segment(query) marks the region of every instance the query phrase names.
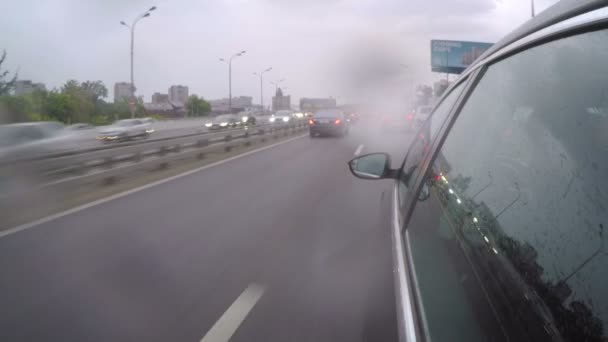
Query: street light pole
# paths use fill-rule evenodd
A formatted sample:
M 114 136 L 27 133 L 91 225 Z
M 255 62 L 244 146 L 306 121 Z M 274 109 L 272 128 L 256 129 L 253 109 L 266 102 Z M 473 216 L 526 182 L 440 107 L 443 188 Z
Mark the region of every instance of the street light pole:
M 134 39 L 135 29 L 137 22 L 143 18 L 150 16 L 150 12 L 156 10 L 156 6 L 153 6 L 143 13 L 136 17 L 130 26 L 123 21 L 121 21 L 120 24 L 129 28 L 130 30 L 130 84 L 130 93 L 131 97 L 129 101 L 131 112 L 132 119 L 135 115 L 135 100 L 136 102 L 135 96 L 134 73 Z
M 533 19 L 535 16 L 535 7 L 534 0 L 531 0 L 531 15 Z
M 231 68 L 231 64 L 233 59 L 237 57 L 241 56 L 247 52 L 243 50 L 239 52 L 232 55 L 227 62 L 224 58 L 220 58 L 220 61 L 228 64 L 228 73 L 229 93 L 229 112 L 232 112 L 232 104 L 231 83 L 231 73 L 232 75 Z
M 270 67 L 258 73 L 256 72 L 253 73 L 253 75 L 261 77 L 260 78 L 260 100 L 262 109 L 262 113 L 266 112 L 265 111 L 263 99 L 263 74 L 272 70 L 272 67 Z
M 278 89 L 279 84 L 283 82 L 284 81 L 285 81 L 284 77 L 283 79 L 273 82 L 269 82 L 274 85 L 275 85 L 275 94 Z

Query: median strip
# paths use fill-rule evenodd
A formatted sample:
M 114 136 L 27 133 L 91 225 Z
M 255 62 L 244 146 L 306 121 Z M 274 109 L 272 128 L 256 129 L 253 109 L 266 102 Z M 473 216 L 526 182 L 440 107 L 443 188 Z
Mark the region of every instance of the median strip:
M 277 141 L 261 136 L 251 140 L 251 145 L 240 144 L 227 153 L 222 149 L 215 152 L 204 153 L 199 150 L 184 151 L 150 159 L 145 163 L 115 165 L 108 174 L 103 171 L 82 176 L 76 175 L 73 180 L 65 180 L 18 198 L 12 197 L 5 197 L 0 200 L 0 215 L 3 219 L 0 225 L 0 237 L 6 236 L 102 203 L 160 184 L 218 165 L 304 137 L 301 133 L 304 128 L 294 130 L 289 138 Z M 169 156 L 173 159 L 169 162 L 165 161 Z M 28 210 L 21 210 L 27 206 Z

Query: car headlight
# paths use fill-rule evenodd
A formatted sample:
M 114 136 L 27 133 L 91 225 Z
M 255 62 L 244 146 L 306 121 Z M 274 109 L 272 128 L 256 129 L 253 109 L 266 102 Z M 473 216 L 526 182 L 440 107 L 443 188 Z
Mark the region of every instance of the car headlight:
M 283 121 L 286 122 L 290 121 L 289 120 L 289 117 L 283 117 Z
M 146 130 L 146 133 L 151 133 L 155 132 L 155 130 L 151 128 L 150 128 Z
M 208 127 L 212 127 L 213 124 L 209 122 L 207 123 L 205 123 L 205 127 L 210 128 Z
M 223 122 L 219 124 L 221 125 L 219 126 L 224 127 L 228 125 L 228 123 L 227 122 Z
M 246 122 L 250 119 L 246 116 L 242 117 L 242 122 Z
M 269 118 L 269 120 L 270 122 L 274 122 L 276 120 L 274 119 L 276 118 L 273 117 Z

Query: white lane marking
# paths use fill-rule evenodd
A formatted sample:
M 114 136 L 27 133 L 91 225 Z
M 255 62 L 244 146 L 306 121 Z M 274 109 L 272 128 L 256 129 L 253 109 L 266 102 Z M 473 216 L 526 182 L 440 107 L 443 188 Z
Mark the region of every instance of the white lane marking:
M 254 283 L 249 285 L 241 294 L 224 313 L 199 342 L 227 342 L 232 336 L 264 293 L 265 289 L 264 287 Z
M 357 148 L 355 152 L 354 153 L 355 156 L 361 155 L 360 154 L 362 151 L 364 147 L 363 143 L 362 145 L 361 143 Z
M 0 231 L 0 239 L 5 237 L 34 227 L 60 218 L 119 198 L 165 183 L 174 180 L 208 169 L 261 151 L 275 147 L 282 144 L 308 136 L 308 132 L 307 134 L 298 136 L 285 140 L 247 152 L 200 167 L 183 173 L 166 178 L 129 190 L 107 197 L 55 214 L 27 223 L 2 231 Z

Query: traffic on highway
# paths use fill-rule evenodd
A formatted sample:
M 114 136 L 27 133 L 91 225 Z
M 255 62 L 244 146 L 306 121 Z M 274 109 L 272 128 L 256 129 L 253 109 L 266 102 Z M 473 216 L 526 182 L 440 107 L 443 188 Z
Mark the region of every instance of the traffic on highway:
M 345 2 L 293 3 L 223 1 L 210 3 L 183 0 L 183 4 L 140 4 L 75 3 L 65 0 L 40 8 L 27 1 L 11 3 L 10 34 L 0 62 L 0 341 L 405 341 L 608 341 L 608 232 L 608 69 L 608 1 L 594 0 L 453 3 Z M 40 67 L 39 48 L 56 50 Z M 74 57 L 95 48 L 94 62 Z M 44 12 L 44 26 L 31 18 Z M 77 49 L 63 44 L 68 37 Z

